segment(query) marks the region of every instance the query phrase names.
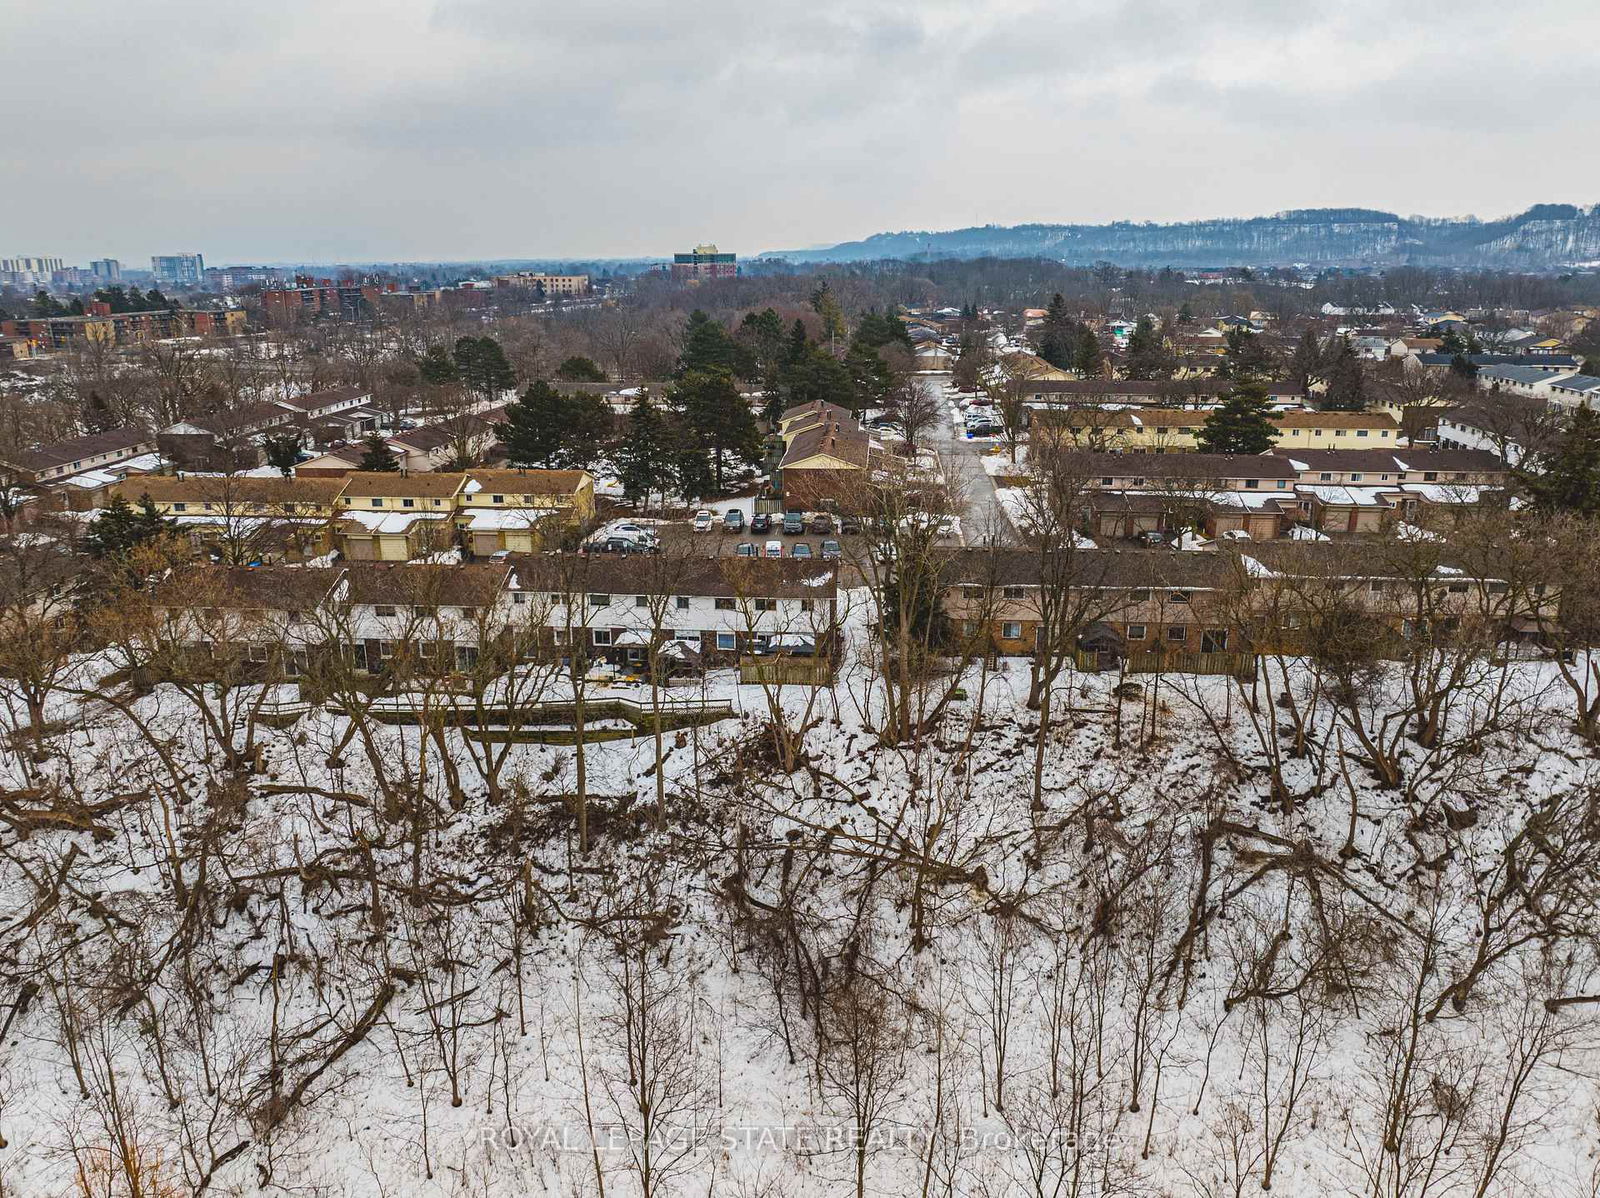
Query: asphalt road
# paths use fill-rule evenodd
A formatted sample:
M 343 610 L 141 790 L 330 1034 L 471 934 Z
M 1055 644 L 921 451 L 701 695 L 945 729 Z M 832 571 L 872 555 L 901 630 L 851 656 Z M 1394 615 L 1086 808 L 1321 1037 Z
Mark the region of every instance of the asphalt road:
M 945 475 L 961 495 L 962 509 L 960 513 L 964 540 L 970 546 L 990 543 L 1015 544 L 1018 539 L 996 497 L 994 480 L 984 469 L 981 458 L 996 443 L 989 441 L 969 441 L 953 427 L 950 415 L 951 393 L 945 389 L 949 374 L 919 375 L 919 383 L 935 402 L 940 414 L 938 425 L 924 435 L 923 441 L 939 453 Z

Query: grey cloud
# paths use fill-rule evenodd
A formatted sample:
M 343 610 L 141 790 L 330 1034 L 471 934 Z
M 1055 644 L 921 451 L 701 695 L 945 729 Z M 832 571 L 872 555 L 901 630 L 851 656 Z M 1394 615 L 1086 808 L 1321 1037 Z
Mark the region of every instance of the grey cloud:
M 707 237 L 742 251 L 845 239 L 878 230 L 1017 220 L 1178 219 L 1307 205 L 1357 203 L 1437 213 L 1505 211 L 1538 200 L 1600 200 L 1600 161 L 1587 152 L 1600 23 L 1590 0 L 1540 0 L 1516 6 L 1472 0 L 1429 11 L 1366 0 L 1320 5 L 1253 0 L 1201 7 L 1188 0 L 935 0 L 921 4 L 868 0 L 756 5 L 740 0 L 281 0 L 270 6 L 102 0 L 0 1 L 10 65 L 0 87 L 8 111 L 25 113 L 0 144 L 11 252 L 140 258 L 175 248 L 202 248 L 211 260 L 660 254 Z

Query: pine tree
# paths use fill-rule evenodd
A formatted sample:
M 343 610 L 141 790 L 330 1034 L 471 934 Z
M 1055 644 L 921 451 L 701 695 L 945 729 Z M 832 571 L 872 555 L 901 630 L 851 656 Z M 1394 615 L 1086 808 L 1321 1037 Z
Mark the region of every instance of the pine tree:
M 753 414 L 727 371 L 705 371 L 686 374 L 673 389 L 670 399 L 703 447 L 709 451 L 714 485 L 718 491 L 722 491 L 725 456 L 731 452 L 741 461 L 751 463 L 761 460 L 761 442 Z
M 1469 380 L 1474 379 L 1478 373 L 1478 368 L 1464 352 L 1458 352 L 1453 355 L 1449 367 L 1450 372 L 1455 376 Z
M 1163 335 L 1149 315 L 1139 317 L 1129 338 L 1123 364 L 1123 374 L 1127 379 L 1148 380 L 1171 378 L 1176 366 L 1166 348 Z
M 85 549 L 91 556 L 102 559 L 124 559 L 135 549 L 174 532 L 176 524 L 161 517 L 147 493 L 137 509 L 119 492 L 87 527 L 83 543 Z
M 1264 387 L 1257 383 L 1245 383 L 1232 390 L 1206 419 L 1196 439 L 1201 452 L 1235 454 L 1259 454 L 1271 449 L 1275 442 L 1277 429 L 1268 417 L 1268 397 Z
M 1571 420 L 1558 446 L 1542 472 L 1531 476 L 1527 482 L 1537 507 L 1545 512 L 1569 512 L 1589 516 L 1600 515 L 1600 416 L 1592 408 L 1582 407 L 1573 411 Z
M 362 442 L 364 453 L 356 469 L 363 472 L 398 472 L 399 464 L 381 434 L 371 433 Z
M 520 398 L 507 406 L 506 415 L 500 438 L 506 448 L 510 464 L 516 467 L 550 467 L 559 455 L 566 430 L 568 411 L 563 397 L 544 380 L 535 380 Z
M 1268 377 L 1272 371 L 1272 359 L 1259 338 L 1247 329 L 1235 327 L 1228 329 L 1225 335 L 1226 350 L 1222 366 L 1219 370 L 1220 376 L 1241 381 L 1255 381 Z
M 1288 365 L 1288 374 L 1303 394 L 1308 393 L 1312 382 L 1321 376 L 1323 354 L 1314 330 L 1308 326 L 1303 332 L 1290 358 Z
M 1037 352 L 1043 360 L 1060 369 L 1069 369 L 1073 366 L 1077 335 L 1076 324 L 1068 313 L 1064 297 L 1058 292 L 1052 296 L 1039 332 Z
M 454 361 L 461 383 L 470 390 L 486 400 L 492 400 L 502 392 L 515 386 L 515 374 L 499 343 L 493 337 L 485 336 L 480 338 L 466 337 L 458 339 L 454 351 Z
M 418 374 L 422 382 L 435 386 L 442 386 L 458 382 L 461 378 L 454 359 L 446 347 L 436 345 L 428 348 L 416 362 Z
M 1346 339 L 1338 338 L 1328 349 L 1324 374 L 1327 384 L 1324 407 L 1336 411 L 1362 411 L 1366 408 L 1365 378 L 1360 362 Z
M 264 443 L 265 456 L 267 464 L 278 469 L 285 478 L 291 476 L 299 459 L 301 440 L 298 433 L 289 433 L 278 436 L 268 436 Z
M 565 381 L 599 383 L 604 383 L 608 381 L 606 374 L 593 360 L 585 356 L 575 355 L 567 358 L 559 365 L 555 373 L 556 377 Z
M 713 319 L 702 310 L 697 309 L 689 315 L 684 331 L 683 346 L 677 368 L 677 375 L 723 369 L 732 373 L 741 373 L 740 367 L 747 365 L 745 357 L 722 323 Z
M 810 297 L 810 305 L 822 321 L 822 333 L 828 344 L 830 351 L 836 352 L 838 344 L 846 335 L 846 322 L 844 312 L 831 290 L 828 280 L 824 277 Z
M 1086 325 L 1078 330 L 1073 360 L 1074 367 L 1083 378 L 1096 378 L 1104 375 L 1104 356 L 1097 336 L 1093 330 Z
M 645 391 L 635 400 L 627 419 L 626 433 L 613 454 L 613 461 L 626 498 L 647 505 L 652 494 L 665 491 L 669 481 L 673 478 L 677 463 L 674 436 L 667 417 Z

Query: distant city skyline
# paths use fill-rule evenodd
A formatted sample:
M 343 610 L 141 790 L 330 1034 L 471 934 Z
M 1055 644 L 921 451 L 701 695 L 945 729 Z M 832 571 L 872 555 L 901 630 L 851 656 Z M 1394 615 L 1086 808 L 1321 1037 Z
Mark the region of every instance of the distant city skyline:
M 195 246 L 212 264 L 661 258 L 711 240 L 747 259 L 767 249 L 823 245 L 884 231 L 1030 222 L 1178 221 L 1323 206 L 1371 206 L 1404 214 L 1505 216 L 1538 201 L 1600 200 L 1600 160 L 1588 152 L 1599 15 L 1584 0 L 1540 0 L 1516 7 L 1469 0 L 1442 11 L 1405 11 L 1371 0 L 1317 7 L 1242 0 L 1223 12 L 1162 0 L 1083 2 L 822 0 L 798 10 L 705 0 L 690 11 L 662 0 L 576 6 L 549 0 L 287 0 L 276 6 L 196 6 L 177 0 L 65 0 L 31 8 L 0 0 L 9 12 L 6 93 L 20 112 L 0 159 L 26 185 L 7 194 L 8 252 L 132 263 Z

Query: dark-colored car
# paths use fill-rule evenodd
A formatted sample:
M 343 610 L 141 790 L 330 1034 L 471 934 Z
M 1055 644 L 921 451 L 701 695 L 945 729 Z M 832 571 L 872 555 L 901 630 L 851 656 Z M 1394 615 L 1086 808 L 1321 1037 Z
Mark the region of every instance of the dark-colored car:
M 814 556 L 812 549 L 809 543 L 803 542 L 797 542 L 791 548 L 791 558 L 809 559 Z
M 755 557 L 759 556 L 756 545 L 751 542 L 740 542 L 736 548 L 736 555 L 742 557 Z
M 830 535 L 834 530 L 833 518 L 825 513 L 814 515 L 810 522 L 809 529 L 812 535 L 821 536 Z
M 771 516 L 767 513 L 755 513 L 751 519 L 749 529 L 752 534 L 765 534 L 771 530 L 772 523 Z
M 861 524 L 860 520 L 854 517 L 845 516 L 841 519 L 840 526 L 841 533 L 847 535 L 859 535 L 861 531 Z
M 820 557 L 825 560 L 832 560 L 841 558 L 841 547 L 839 541 L 830 539 L 822 542 L 820 550 Z
M 786 512 L 783 517 L 782 529 L 783 535 L 803 535 L 806 529 L 806 520 L 803 512 Z

